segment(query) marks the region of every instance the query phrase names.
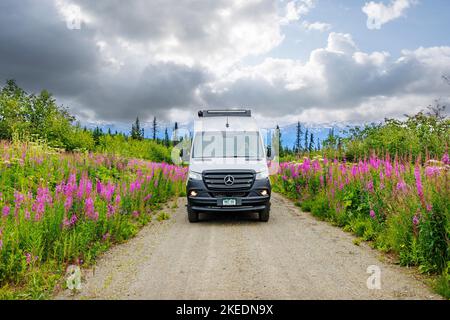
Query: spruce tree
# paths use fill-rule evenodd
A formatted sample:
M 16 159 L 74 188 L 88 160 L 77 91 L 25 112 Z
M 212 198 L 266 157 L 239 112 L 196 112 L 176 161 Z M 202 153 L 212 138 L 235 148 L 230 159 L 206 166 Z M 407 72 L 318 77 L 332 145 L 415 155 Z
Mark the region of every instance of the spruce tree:
M 156 140 L 157 134 L 157 126 L 158 128 L 157 121 L 156 116 L 155 116 L 152 123 L 152 139 L 155 140 Z
M 297 153 L 300 153 L 301 149 L 301 137 L 303 133 L 300 122 L 298 122 L 297 125 L 296 131 L 296 135 L 295 150 L 293 150 Z

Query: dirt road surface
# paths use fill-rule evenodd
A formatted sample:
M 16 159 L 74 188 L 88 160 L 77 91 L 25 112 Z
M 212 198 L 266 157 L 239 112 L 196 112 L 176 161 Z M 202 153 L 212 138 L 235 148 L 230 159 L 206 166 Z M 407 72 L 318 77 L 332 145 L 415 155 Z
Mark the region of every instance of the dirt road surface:
M 59 292 L 55 299 L 439 299 L 412 271 L 383 261 L 383 255 L 363 243 L 357 247 L 353 242 L 354 237 L 331 225 L 317 220 L 309 214 L 303 212 L 282 196 L 273 194 L 271 220 L 267 223 L 257 222 L 257 214 L 209 214 L 201 215 L 202 222 L 195 224 L 188 223 L 184 199 L 178 199 L 178 208 L 165 210 L 172 216 L 169 221 L 155 222 L 142 229 L 138 236 L 126 243 L 114 247 L 100 258 L 95 268 L 83 271 L 83 282 L 81 291 L 76 294 L 66 291 Z M 381 269 L 381 289 L 368 289 L 367 280 L 370 276 L 366 269 L 373 264 Z

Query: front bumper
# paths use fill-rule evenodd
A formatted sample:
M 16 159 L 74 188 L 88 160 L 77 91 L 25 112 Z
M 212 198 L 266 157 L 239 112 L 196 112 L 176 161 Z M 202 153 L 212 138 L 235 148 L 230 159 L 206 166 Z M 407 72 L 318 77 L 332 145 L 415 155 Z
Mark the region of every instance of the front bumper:
M 202 180 L 193 180 L 189 179 L 187 183 L 187 194 L 188 206 L 190 206 L 192 210 L 200 212 L 250 212 L 261 211 L 271 206 L 270 205 L 271 186 L 269 179 L 255 180 L 252 187 L 248 190 L 239 191 L 221 192 L 225 195 L 218 195 L 218 191 L 212 191 L 207 188 Z M 235 198 L 239 204 L 235 206 L 224 206 L 220 205 L 222 198 Z M 190 196 L 191 191 L 197 191 L 197 197 Z M 264 196 L 260 194 L 264 189 L 269 193 Z

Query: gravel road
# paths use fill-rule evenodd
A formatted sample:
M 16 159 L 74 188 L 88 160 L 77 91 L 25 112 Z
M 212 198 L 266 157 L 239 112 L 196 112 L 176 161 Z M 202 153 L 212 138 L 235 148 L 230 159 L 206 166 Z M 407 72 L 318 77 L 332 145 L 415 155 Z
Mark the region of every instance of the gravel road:
M 114 247 L 100 258 L 95 268 L 83 271 L 83 288 L 77 295 L 67 291 L 60 292 L 55 299 L 439 299 L 412 271 L 386 262 L 382 255 L 363 243 L 359 246 L 353 244 L 354 237 L 331 225 L 317 220 L 309 214 L 303 212 L 282 196 L 273 194 L 271 220 L 267 223 L 258 222 L 256 214 L 239 214 L 235 215 L 217 214 L 201 215 L 202 223 L 188 224 L 184 198 L 178 200 L 178 208 L 165 210 L 171 214 L 171 219 L 164 222 L 155 222 L 142 229 L 138 236 L 126 243 Z M 381 270 L 381 290 L 368 290 L 366 282 L 369 276 L 366 268 L 376 264 Z

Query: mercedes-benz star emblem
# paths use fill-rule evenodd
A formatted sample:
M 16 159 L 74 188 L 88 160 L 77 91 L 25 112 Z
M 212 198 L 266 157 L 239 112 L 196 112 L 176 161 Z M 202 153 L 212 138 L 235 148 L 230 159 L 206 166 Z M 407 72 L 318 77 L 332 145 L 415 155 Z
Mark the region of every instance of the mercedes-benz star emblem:
M 225 177 L 224 180 L 225 185 L 230 186 L 232 186 L 234 184 L 234 180 L 235 180 L 233 176 L 229 175 Z

